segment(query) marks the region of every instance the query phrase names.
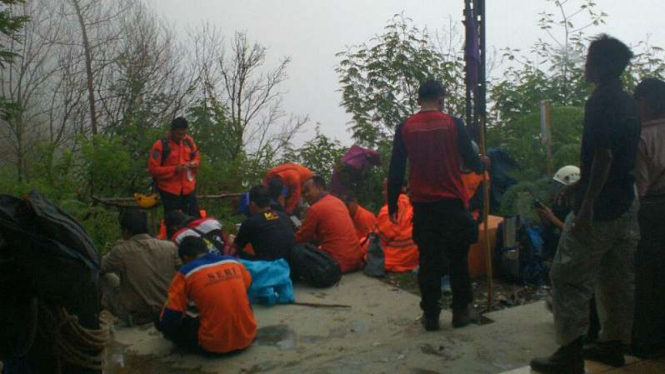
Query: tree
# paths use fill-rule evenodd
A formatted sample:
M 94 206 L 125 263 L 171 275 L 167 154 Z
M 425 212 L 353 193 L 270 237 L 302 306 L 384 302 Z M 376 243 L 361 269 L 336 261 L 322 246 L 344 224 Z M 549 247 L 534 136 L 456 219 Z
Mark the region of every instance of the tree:
M 463 106 L 464 100 L 463 57 L 456 45 L 449 51 L 441 50 L 442 43 L 438 43 L 430 37 L 426 29 L 422 30 L 412 24 L 412 20 L 401 15 L 395 15 L 384 29 L 383 33 L 375 36 L 370 43 L 353 46 L 337 54 L 341 60 L 336 69 L 342 93 L 342 104 L 352 117 L 350 128 L 354 139 L 361 145 L 374 147 L 390 139 L 397 125 L 418 109 L 417 100 L 417 90 L 423 81 L 433 79 L 443 82 L 449 92 L 446 103 L 448 112 L 460 115 L 464 113 Z
M 279 91 L 280 86 L 287 78 L 286 72 L 290 59 L 284 57 L 276 67 L 269 69 L 265 67 L 266 48 L 258 43 L 250 43 L 245 33 L 236 33 L 228 48 L 224 48 L 225 43 L 217 30 L 206 25 L 195 38 L 195 55 L 200 85 L 206 101 L 212 100 L 222 104 L 227 110 L 229 121 L 228 132 L 224 135 L 234 144 L 229 148 L 231 160 L 234 160 L 246 153 L 258 158 L 267 157 L 265 149 L 269 148 L 273 154 L 278 154 L 288 145 L 293 137 L 309 120 L 307 116 L 286 115 L 282 107 L 282 98 L 283 92 Z
M 607 14 L 597 9 L 597 4 L 592 0 L 563 1 L 559 0 L 547 0 L 555 11 L 540 13 L 539 25 L 546 35 L 545 39 L 541 38 L 526 52 L 508 48 L 504 49 L 503 60 L 509 64 L 500 78 L 493 80 L 490 90 L 490 121 L 488 131 L 489 143 L 509 151 L 520 163 L 524 169 L 522 177 L 531 180 L 545 174 L 545 149 L 540 139 L 539 103 L 543 100 L 549 100 L 554 107 L 552 128 L 555 168 L 571 163 L 579 163 L 579 153 L 577 159 L 571 157 L 579 147 L 581 136 L 584 104 L 593 87 L 585 81 L 584 66 L 588 45 L 587 32 L 597 26 L 604 24 Z M 665 61 L 662 57 L 662 49 L 647 42 L 640 42 L 633 48 L 636 55 L 624 76 L 629 91 L 644 77 L 655 75 L 662 76 L 665 71 Z
M 347 150 L 338 140 L 331 139 L 324 134 L 320 132 L 320 124 L 317 124 L 315 136 L 297 149 L 289 147 L 283 156 L 282 162 L 294 162 L 302 164 L 309 168 L 315 175 L 323 177 L 326 181 L 330 181 L 330 178 L 335 167 L 340 163 L 343 156 Z

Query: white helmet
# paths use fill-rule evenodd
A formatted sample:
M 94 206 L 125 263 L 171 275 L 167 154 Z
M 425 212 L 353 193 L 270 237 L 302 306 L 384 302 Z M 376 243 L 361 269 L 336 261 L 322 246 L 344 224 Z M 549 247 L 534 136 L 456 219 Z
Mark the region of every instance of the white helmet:
M 577 182 L 580 178 L 580 168 L 572 165 L 568 165 L 561 168 L 556 172 L 553 178 L 556 181 L 565 185 L 569 185 Z

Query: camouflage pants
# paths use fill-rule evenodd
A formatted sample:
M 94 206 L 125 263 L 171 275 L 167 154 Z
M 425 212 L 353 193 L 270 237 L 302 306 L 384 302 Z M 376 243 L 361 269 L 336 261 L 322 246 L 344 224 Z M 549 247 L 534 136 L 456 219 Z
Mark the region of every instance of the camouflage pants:
M 589 302 L 594 292 L 602 329 L 598 341 L 614 341 L 619 340 L 629 343 L 632 329 L 634 301 L 634 254 L 640 237 L 637 216 L 639 204 L 636 200 L 628 211 L 615 220 L 602 222 L 593 222 L 591 231 L 586 237 L 577 237 L 571 232 L 575 217 L 573 212 L 567 217 L 551 270 L 551 277 L 553 288 L 553 307 L 557 344 L 566 345 L 585 334 L 588 328 Z

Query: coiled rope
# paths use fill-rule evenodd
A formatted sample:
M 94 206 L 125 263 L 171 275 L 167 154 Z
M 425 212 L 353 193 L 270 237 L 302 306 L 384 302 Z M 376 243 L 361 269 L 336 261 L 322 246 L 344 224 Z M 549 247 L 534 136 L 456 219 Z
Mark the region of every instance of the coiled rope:
M 101 371 L 103 368 L 105 348 L 109 340 L 110 334 L 110 326 L 102 324 L 100 329 L 87 329 L 80 325 L 78 317 L 70 314 L 63 306 L 46 306 L 42 304 L 40 311 L 41 330 L 53 341 L 54 352 L 57 359 L 59 372 L 61 372 L 62 362 L 87 369 Z

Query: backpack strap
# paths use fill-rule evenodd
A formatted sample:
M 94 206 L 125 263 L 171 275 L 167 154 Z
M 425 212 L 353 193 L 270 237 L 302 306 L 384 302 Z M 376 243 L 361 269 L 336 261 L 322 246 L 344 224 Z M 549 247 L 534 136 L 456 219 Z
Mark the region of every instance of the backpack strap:
M 191 138 L 187 136 L 187 137 L 184 138 L 185 142 L 186 142 L 190 149 L 190 160 L 193 160 L 198 150 L 194 145 Z
M 161 137 L 162 149 L 161 166 L 163 166 L 165 161 L 168 157 L 170 155 L 170 151 L 171 151 L 169 139 L 167 137 Z

